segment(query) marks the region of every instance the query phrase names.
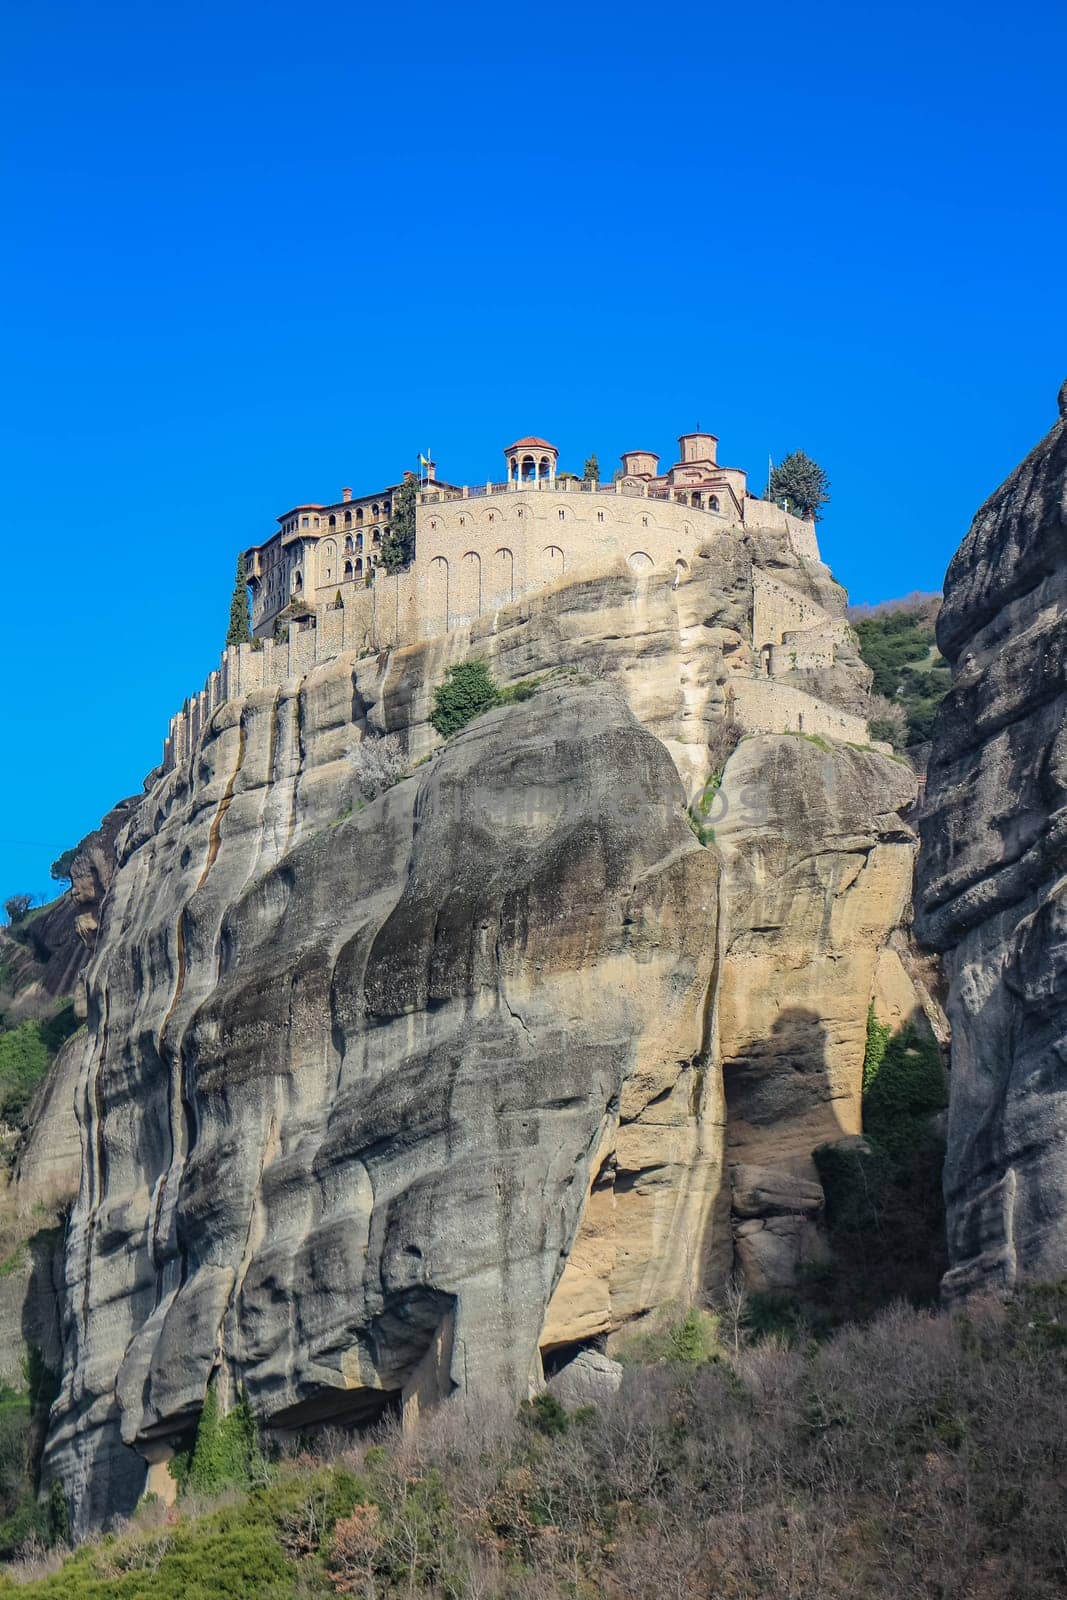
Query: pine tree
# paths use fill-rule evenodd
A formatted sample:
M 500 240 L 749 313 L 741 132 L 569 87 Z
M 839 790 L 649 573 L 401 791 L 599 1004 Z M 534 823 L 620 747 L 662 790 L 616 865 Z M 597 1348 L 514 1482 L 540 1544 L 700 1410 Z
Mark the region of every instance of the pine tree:
M 599 482 L 600 478 L 600 472 L 598 460 L 595 453 L 585 460 L 583 471 L 583 480 L 590 482 Z
M 791 452 L 779 465 L 773 468 L 767 486 L 765 498 L 778 504 L 784 504 L 787 511 L 796 516 L 819 521 L 822 506 L 829 502 L 829 480 L 825 471 L 802 451 Z
M 232 598 L 229 624 L 226 640 L 227 647 L 252 641 L 249 622 L 248 592 L 244 558 L 243 553 L 238 555 L 234 589 Z

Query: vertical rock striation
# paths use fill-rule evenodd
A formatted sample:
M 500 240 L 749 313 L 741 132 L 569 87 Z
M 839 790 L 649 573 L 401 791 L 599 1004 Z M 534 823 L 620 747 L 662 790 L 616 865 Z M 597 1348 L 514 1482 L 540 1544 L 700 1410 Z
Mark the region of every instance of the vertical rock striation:
M 1011 1288 L 1019 1279 L 1058 1278 L 1067 1271 L 1067 967 L 1067 501 L 1067 384 L 1060 394 L 1060 421 L 980 509 L 949 569 L 938 627 L 939 646 L 953 668 L 953 686 L 941 710 L 930 763 L 917 888 L 917 933 L 945 956 L 953 1037 L 949 1145 L 946 1177 L 950 1262 L 945 1291 L 951 1296 L 984 1287 Z
M 562 582 L 453 634 L 377 657 L 337 656 L 294 681 L 221 704 L 182 764 L 154 780 L 121 834 L 87 979 L 88 1029 L 73 1059 L 83 1170 L 67 1243 L 63 1378 L 49 1437 L 47 1472 L 66 1486 L 80 1530 L 130 1508 L 145 1485 L 167 1491 L 166 1459 L 190 1438 L 211 1382 L 227 1397 L 243 1388 L 262 1423 L 282 1433 L 475 1392 L 525 1396 L 549 1367 L 669 1302 L 691 1302 L 731 1268 L 735 1244 L 754 1281 L 781 1281 L 811 1249 L 822 1197 L 810 1163 L 813 1146 L 857 1127 L 867 1007 L 890 990 L 898 1013 L 913 1001 L 898 955 L 914 840 L 899 814 L 913 793 L 909 772 L 882 753 L 810 734 L 856 723 L 869 678 L 843 625 L 825 664 L 772 682 L 754 638 L 754 569 L 834 620 L 845 600 L 827 572 L 768 539 L 710 546 L 687 578 L 616 570 Z M 502 683 L 566 667 L 529 701 L 492 710 L 441 749 L 429 721 L 433 691 L 450 664 L 485 655 Z M 366 740 L 395 733 L 417 763 L 408 779 L 369 799 L 363 779 Z M 711 779 L 720 786 L 704 848 L 690 825 L 686 802 Z M 741 711 L 777 715 L 798 733 L 741 736 Z

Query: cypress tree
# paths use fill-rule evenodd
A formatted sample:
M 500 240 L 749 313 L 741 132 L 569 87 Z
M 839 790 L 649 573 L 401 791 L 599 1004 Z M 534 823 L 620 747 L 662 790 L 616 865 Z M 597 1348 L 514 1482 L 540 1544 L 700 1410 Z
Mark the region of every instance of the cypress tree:
M 238 555 L 235 582 L 231 605 L 229 625 L 226 640 L 227 647 L 251 641 L 246 573 L 243 553 Z

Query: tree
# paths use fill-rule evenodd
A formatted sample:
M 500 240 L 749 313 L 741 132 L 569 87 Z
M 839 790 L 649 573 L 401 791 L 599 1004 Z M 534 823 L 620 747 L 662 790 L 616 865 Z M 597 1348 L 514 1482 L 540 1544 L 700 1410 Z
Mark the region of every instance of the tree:
M 33 904 L 34 896 L 28 893 L 19 893 L 8 898 L 4 905 L 4 909 L 11 924 L 16 924 L 24 920 Z
M 383 541 L 381 549 L 381 560 L 387 571 L 393 572 L 409 564 L 415 556 L 415 532 L 418 483 L 414 476 L 409 476 L 394 494 L 390 527 Z
M 231 604 L 229 625 L 226 640 L 227 647 L 251 642 L 251 632 L 249 624 L 248 592 L 244 558 L 243 553 L 238 555 L 234 588 Z
M 598 460 L 595 453 L 585 460 L 583 471 L 583 480 L 589 482 L 599 482 L 600 478 L 600 472 Z
M 799 517 L 819 521 L 821 508 L 830 501 L 828 477 L 824 470 L 802 451 L 794 451 L 772 470 L 768 483 L 765 498 L 779 504 L 784 503 L 786 510 Z
M 77 847 L 71 847 L 63 852 L 52 864 L 50 870 L 50 877 L 57 882 L 69 882 L 71 878 L 71 869 L 77 853 Z

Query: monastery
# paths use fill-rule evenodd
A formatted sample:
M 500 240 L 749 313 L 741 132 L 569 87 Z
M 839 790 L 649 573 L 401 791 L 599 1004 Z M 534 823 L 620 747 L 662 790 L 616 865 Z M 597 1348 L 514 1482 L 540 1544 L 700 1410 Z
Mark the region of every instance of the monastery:
M 386 662 L 391 651 L 505 621 L 514 605 L 565 580 L 627 568 L 640 587 L 654 580 L 680 590 L 697 559 L 711 559 L 723 540 L 772 539 L 788 557 L 773 573 L 757 562 L 751 564 L 751 646 L 730 690 L 734 716 L 747 731 L 806 732 L 860 742 L 870 740 L 865 719 L 815 697 L 809 675 L 831 667 L 849 632 L 843 613 L 833 616 L 788 579 L 798 562 L 821 564 L 814 524 L 748 492 L 744 470 L 718 464 L 716 435 L 698 431 L 679 436 L 679 459 L 664 473 L 653 450 L 626 450 L 612 482 L 588 481 L 558 469 L 559 451 L 543 437 L 524 436 L 505 448 L 503 477 L 463 486 L 438 478 L 434 463 L 359 497 L 346 487 L 335 503 L 301 503 L 281 514 L 276 532 L 244 551 L 250 593 L 253 642 L 228 648 L 217 671 L 174 719 L 163 757 L 168 767 L 188 757 L 204 721 L 222 701 L 301 678 L 317 664 L 345 653 Z M 398 508 L 414 509 L 414 556 L 407 564 L 390 572 L 382 559 Z
M 430 637 L 471 621 L 577 569 L 623 557 L 635 572 L 670 565 L 682 574 L 709 531 L 730 525 L 785 533 L 797 553 L 818 561 L 815 527 L 748 493 L 744 470 L 717 464 L 717 436 L 700 432 L 680 436 L 680 460 L 660 475 L 655 451 L 624 451 L 619 475 L 610 483 L 593 482 L 557 472 L 558 450 L 545 439 L 528 435 L 505 448 L 506 477 L 467 487 L 437 480 L 434 462 L 426 463 L 426 481 L 417 486 L 415 560 L 395 583 L 396 642 Z M 274 635 L 280 615 L 294 605 L 355 604 L 363 591 L 387 577 L 379 562 L 400 483 L 355 498 L 347 487 L 338 503 L 297 505 L 278 518 L 278 532 L 244 553 L 252 600 L 253 633 L 259 637 Z

